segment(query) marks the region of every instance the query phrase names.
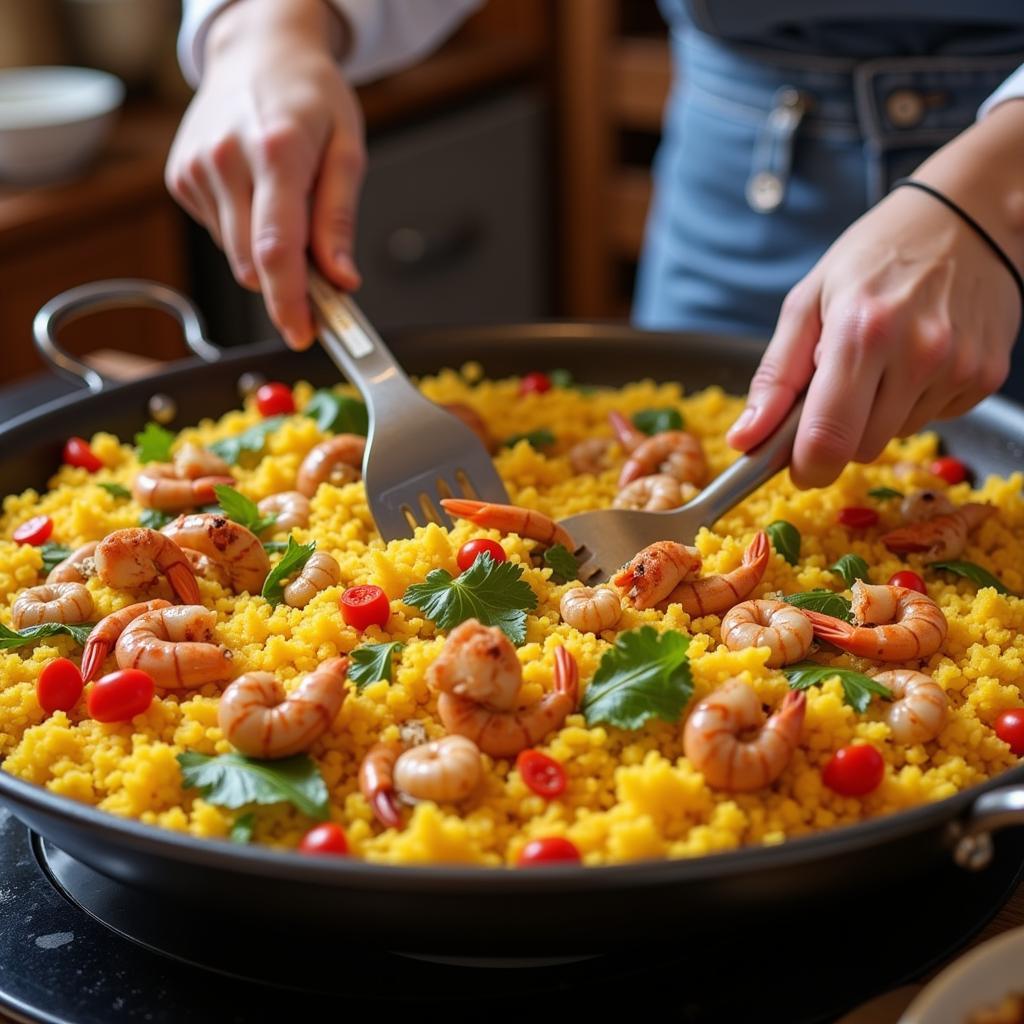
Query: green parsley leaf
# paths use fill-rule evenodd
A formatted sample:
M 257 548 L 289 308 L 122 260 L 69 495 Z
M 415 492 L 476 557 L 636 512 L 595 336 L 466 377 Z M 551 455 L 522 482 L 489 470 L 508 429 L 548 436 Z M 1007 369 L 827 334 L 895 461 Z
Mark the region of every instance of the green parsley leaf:
M 401 654 L 405 645 L 396 641 L 386 643 L 376 644 L 367 644 L 355 649 L 349 656 L 348 678 L 356 684 L 357 690 L 361 690 L 371 683 L 382 680 L 392 682 L 392 658 Z
M 170 460 L 171 450 L 176 435 L 154 422 L 148 422 L 144 430 L 134 435 L 137 448 L 137 457 L 140 463 L 157 462 L 166 462 Z
M 840 558 L 830 567 L 830 571 L 836 573 L 841 576 L 848 587 L 852 587 L 853 583 L 858 580 L 869 581 L 869 568 L 867 562 L 861 557 L 855 554 L 849 553 Z
M 684 421 L 682 416 L 676 408 L 667 407 L 665 408 L 651 408 L 638 411 L 632 417 L 632 421 L 635 427 L 644 433 L 650 435 L 670 430 L 683 430 Z
M 870 489 L 867 493 L 871 497 L 877 500 L 889 500 L 905 497 L 902 491 L 883 486 Z
M 980 587 L 994 587 L 998 593 L 1011 596 L 1017 596 L 1010 590 L 995 576 L 984 567 L 968 561 L 945 560 L 928 563 L 928 568 L 950 572 L 973 581 Z
M 783 520 L 776 520 L 768 525 L 765 529 L 776 551 L 791 565 L 796 565 L 799 559 L 801 543 L 801 536 L 797 528 L 787 521 Z
M 129 489 L 118 483 L 114 482 L 99 482 L 98 486 L 104 489 L 112 496 L 116 498 L 131 498 L 131 493 Z
M 838 677 L 843 690 L 844 702 L 862 714 L 867 708 L 874 694 L 888 700 L 894 699 L 891 690 L 871 677 L 849 669 L 821 666 L 811 662 L 801 662 L 782 669 L 783 673 L 787 676 L 791 688 L 795 690 L 805 690 L 812 686 L 825 684 L 829 679 Z
M 311 818 L 325 821 L 328 816 L 328 791 L 316 762 L 306 754 L 270 761 L 251 759 L 235 752 L 214 757 L 187 751 L 177 756 L 184 788 L 200 790 L 203 799 L 216 806 L 233 809 L 252 804 L 266 805 L 287 802 Z
M 312 541 L 303 545 L 297 544 L 293 537 L 289 536 L 287 546 L 281 559 L 268 575 L 262 589 L 261 596 L 275 606 L 283 600 L 284 581 L 302 569 L 316 549 L 316 542 Z
M 255 818 L 254 814 L 250 812 L 243 815 L 236 819 L 230 832 L 230 841 L 235 844 L 246 845 L 250 843 L 252 839 L 255 822 Z
M 553 433 L 544 427 L 533 431 L 513 435 L 507 438 L 503 443 L 505 447 L 513 447 L 521 441 L 527 441 L 533 448 L 538 449 L 554 445 L 556 439 Z
M 287 550 L 288 545 L 288 541 L 265 541 L 262 546 L 268 554 L 282 552 Z
M 848 622 L 852 621 L 852 613 L 850 601 L 846 598 L 833 592 L 821 589 L 792 594 L 784 597 L 784 601 L 798 608 L 823 613 Z
M 424 583 L 411 585 L 402 598 L 404 603 L 418 609 L 440 629 L 447 630 L 470 618 L 475 618 L 485 626 L 498 626 L 516 646 L 525 641 L 526 612 L 536 607 L 537 599 L 529 584 L 522 580 L 523 567 L 511 562 L 496 562 L 488 552 L 482 552 L 474 561 L 470 568 L 455 578 L 444 569 L 431 570 Z
M 553 386 L 560 389 L 568 389 L 573 387 L 574 381 L 573 373 L 566 369 L 555 369 L 549 372 L 548 376 Z
M 303 410 L 304 414 L 314 419 L 321 431 L 337 433 L 349 433 L 367 436 L 369 427 L 368 410 L 364 403 L 354 398 L 323 389 L 315 392 Z
M 267 438 L 285 422 L 286 416 L 274 416 L 264 420 L 238 435 L 220 440 L 209 444 L 208 449 L 230 464 L 235 465 L 239 463 L 244 453 L 262 454 Z
M 671 723 L 677 722 L 694 689 L 688 659 L 689 637 L 673 629 L 658 634 L 653 627 L 646 625 L 619 634 L 612 649 L 605 652 L 583 699 L 582 710 L 589 725 L 605 722 L 623 729 L 636 730 L 654 716 Z
M 14 631 L 0 622 L 0 650 L 9 650 L 19 648 L 56 635 L 70 635 L 78 646 L 84 646 L 90 633 L 94 627 L 95 623 L 69 624 L 53 622 L 48 622 Z
M 559 583 L 565 583 L 578 579 L 578 562 L 572 553 L 561 544 L 556 544 L 546 549 L 543 554 L 544 564 L 552 569 L 555 580 Z
M 42 571 L 48 574 L 51 571 L 61 562 L 72 554 L 72 549 L 62 545 L 52 542 L 47 542 L 41 546 L 40 551 L 42 559 Z
M 245 527 L 257 536 L 277 521 L 278 515 L 261 516 L 256 503 L 229 485 L 219 484 L 213 487 L 219 503 L 217 511 L 221 512 L 231 520 Z
M 159 509 L 147 508 L 142 511 L 139 518 L 139 522 L 140 526 L 155 530 L 160 530 L 175 518 Z

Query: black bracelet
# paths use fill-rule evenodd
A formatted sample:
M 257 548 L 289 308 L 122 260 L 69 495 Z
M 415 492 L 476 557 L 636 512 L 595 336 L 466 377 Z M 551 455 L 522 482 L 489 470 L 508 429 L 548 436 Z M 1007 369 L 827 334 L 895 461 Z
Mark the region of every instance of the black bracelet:
M 915 179 L 905 177 L 897 180 L 892 184 L 891 190 L 904 186 L 914 187 L 934 197 L 955 213 L 976 232 L 1011 274 L 1019 292 L 1023 310 L 1024 308 L 1024 277 L 1006 253 L 985 228 L 955 202 L 943 193 L 931 186 Z

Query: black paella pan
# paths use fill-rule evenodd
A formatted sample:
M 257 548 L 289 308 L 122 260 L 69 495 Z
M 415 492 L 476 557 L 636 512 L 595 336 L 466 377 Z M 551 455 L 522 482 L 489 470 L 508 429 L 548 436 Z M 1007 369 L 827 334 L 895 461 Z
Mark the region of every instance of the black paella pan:
M 25 824 L 76 859 L 149 895 L 198 903 L 209 921 L 251 922 L 272 943 L 294 943 L 300 935 L 329 933 L 335 942 L 458 954 L 559 954 L 601 951 L 672 936 L 676 941 L 817 906 L 867 912 L 881 879 L 921 888 L 932 870 L 985 870 L 992 856 L 992 832 L 1024 823 L 1024 766 L 935 804 L 765 848 L 751 848 L 689 860 L 655 861 L 600 868 L 553 866 L 520 871 L 451 866 L 381 866 L 350 859 L 319 860 L 266 849 L 201 840 L 115 817 L 0 772 L 0 797 Z M 295 354 L 274 341 L 220 351 L 203 339 L 202 322 L 184 297 L 147 282 L 119 281 L 82 286 L 56 298 L 37 316 L 37 342 L 57 369 L 80 378 L 87 388 L 0 425 L 0 494 L 41 487 L 58 464 L 65 438 L 107 430 L 127 439 L 145 425 L 155 393 L 171 399 L 176 429 L 238 406 L 237 379 L 249 370 L 288 382 L 305 379 L 320 387 L 336 382 L 337 372 L 319 350 Z M 423 374 L 477 359 L 489 377 L 566 367 L 582 382 L 615 385 L 643 376 L 681 382 L 691 390 L 715 384 L 742 394 L 762 348 L 749 340 L 694 334 L 659 334 L 589 323 L 545 323 L 514 326 L 436 330 L 391 338 L 395 354 L 410 373 Z M 196 355 L 145 381 L 111 385 L 60 350 L 55 337 L 61 323 L 100 307 L 155 305 L 176 314 Z M 1024 443 L 1024 409 L 994 397 L 962 419 L 938 426 L 947 447 L 982 476 L 1019 470 Z M 956 899 L 956 871 L 940 898 Z

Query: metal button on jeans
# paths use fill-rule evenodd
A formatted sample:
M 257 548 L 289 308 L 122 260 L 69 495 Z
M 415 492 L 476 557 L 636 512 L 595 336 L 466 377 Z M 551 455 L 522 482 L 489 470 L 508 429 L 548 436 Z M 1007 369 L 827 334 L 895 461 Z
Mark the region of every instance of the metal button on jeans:
M 921 94 L 913 89 L 896 89 L 887 96 L 885 104 L 885 111 L 891 123 L 898 128 L 909 128 L 918 125 L 924 117 L 925 109 L 925 101 Z

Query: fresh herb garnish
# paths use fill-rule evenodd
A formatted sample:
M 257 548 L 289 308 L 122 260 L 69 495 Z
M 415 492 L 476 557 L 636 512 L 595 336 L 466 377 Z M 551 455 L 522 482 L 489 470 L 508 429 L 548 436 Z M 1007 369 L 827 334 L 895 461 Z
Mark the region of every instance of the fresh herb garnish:
M 841 684 L 845 703 L 862 713 L 867 709 L 873 694 L 892 701 L 893 695 L 890 689 L 867 675 L 849 669 L 821 666 L 811 662 L 802 662 L 786 667 L 782 670 L 787 677 L 791 688 L 795 690 L 805 690 L 812 686 L 823 684 L 832 678 L 838 678 Z
M 315 392 L 303 410 L 304 414 L 314 419 L 321 430 L 327 432 L 357 434 L 363 436 L 367 436 L 369 424 L 367 407 L 360 400 L 325 389 Z
M 1010 596 L 1017 596 L 989 571 L 983 567 L 969 561 L 944 560 L 928 563 L 928 568 L 950 572 L 973 581 L 980 587 L 994 587 L 998 593 Z
M 52 542 L 47 542 L 39 549 L 42 559 L 42 569 L 47 574 L 51 571 L 61 562 L 67 558 L 72 554 L 72 549 L 62 545 Z
M 354 682 L 359 691 L 372 683 L 382 680 L 392 682 L 392 658 L 400 655 L 405 646 L 401 642 L 393 641 L 388 643 L 374 644 L 367 644 L 355 649 L 349 656 L 348 678 Z
M 545 428 L 541 428 L 536 430 L 513 435 L 507 438 L 503 443 L 505 447 L 513 447 L 521 441 L 526 441 L 535 449 L 551 446 L 555 443 L 555 436 L 551 431 Z
M 831 591 L 821 589 L 787 595 L 783 598 L 785 602 L 801 609 L 823 613 L 848 622 L 852 621 L 852 613 L 850 601 L 846 598 Z
M 172 521 L 174 517 L 158 509 L 148 508 L 142 511 L 139 518 L 139 524 L 143 527 L 155 530 L 160 530 L 165 526 Z
M 230 841 L 235 844 L 246 845 L 250 843 L 252 839 L 255 822 L 255 818 L 254 814 L 250 812 L 243 815 L 236 819 L 230 832 Z
M 248 529 L 257 536 L 277 521 L 277 513 L 265 517 L 260 514 L 256 503 L 229 485 L 219 484 L 213 487 L 219 503 L 218 510 L 230 519 Z
M 208 803 L 233 810 L 251 804 L 265 805 L 287 802 L 311 818 L 325 821 L 328 816 L 328 791 L 317 764 L 306 754 L 270 761 L 252 759 L 237 753 L 230 753 L 214 757 L 187 751 L 176 756 L 181 768 L 183 787 L 198 790 Z
M 263 547 L 268 554 L 286 551 L 288 546 L 288 541 L 275 540 L 263 542 Z
M 553 576 L 558 583 L 566 583 L 578 579 L 578 562 L 574 555 L 564 545 L 556 544 L 546 549 L 543 554 L 543 563 L 553 570 Z
M 841 557 L 830 567 L 830 571 L 836 573 L 841 576 L 848 587 L 852 587 L 853 583 L 859 580 L 868 581 L 869 568 L 867 562 L 861 557 L 855 554 L 849 553 Z
M 316 542 L 312 541 L 303 545 L 299 544 L 289 535 L 287 546 L 281 559 L 268 575 L 261 590 L 261 596 L 275 606 L 283 600 L 284 581 L 302 569 L 316 549 Z
M 683 416 L 674 408 L 668 407 L 666 408 L 651 408 L 638 411 L 632 417 L 632 423 L 639 430 L 648 435 L 652 435 L 670 430 L 682 430 L 684 425 Z
M 171 448 L 175 439 L 175 435 L 158 424 L 150 421 L 143 430 L 135 435 L 135 440 L 137 448 L 137 458 L 140 463 L 157 462 L 166 462 L 170 460 L 171 454 Z
M 801 543 L 801 536 L 797 528 L 787 521 L 783 520 L 776 520 L 768 525 L 765 529 L 775 549 L 784 559 L 788 563 L 795 566 L 799 558 Z
M 496 562 L 488 552 L 482 552 L 469 568 L 454 579 L 445 569 L 435 569 L 429 573 L 424 583 L 411 585 L 402 598 L 404 603 L 418 609 L 440 629 L 449 629 L 470 618 L 475 618 L 484 625 L 499 627 L 517 646 L 525 641 L 526 612 L 536 607 L 537 600 L 532 588 L 522 579 L 523 567 L 511 562 Z
M 0 650 L 16 649 L 56 635 L 70 635 L 78 646 L 84 646 L 90 633 L 94 627 L 95 623 L 71 624 L 47 622 L 16 631 L 0 623 Z
M 589 725 L 605 722 L 623 729 L 636 730 L 653 717 L 676 723 L 693 690 L 693 686 L 688 658 L 689 637 L 673 629 L 660 634 L 650 625 L 618 634 L 613 649 L 605 652 L 582 701 L 582 710 Z
M 238 464 L 244 452 L 259 454 L 262 453 L 269 435 L 278 429 L 285 422 L 286 416 L 274 416 L 260 422 L 238 435 L 211 443 L 207 448 L 225 461 L 232 465 Z
M 867 492 L 869 496 L 878 500 L 888 500 L 902 498 L 904 497 L 903 492 L 886 486 L 882 486 L 871 489 Z
M 131 494 L 130 490 L 119 483 L 113 482 L 99 482 L 98 486 L 104 489 L 112 496 L 116 498 L 130 498 Z
M 566 369 L 554 369 L 549 372 L 548 377 L 554 387 L 565 390 L 573 387 L 574 381 L 573 373 Z

